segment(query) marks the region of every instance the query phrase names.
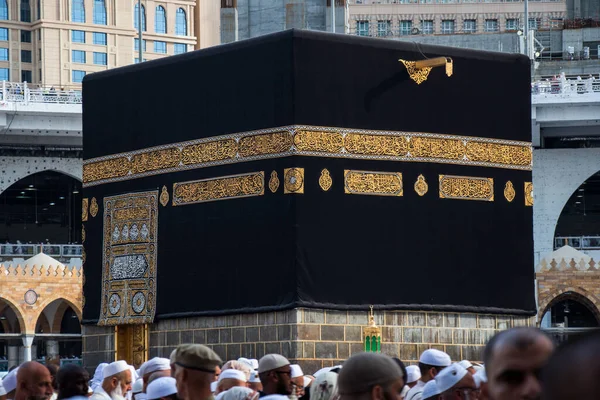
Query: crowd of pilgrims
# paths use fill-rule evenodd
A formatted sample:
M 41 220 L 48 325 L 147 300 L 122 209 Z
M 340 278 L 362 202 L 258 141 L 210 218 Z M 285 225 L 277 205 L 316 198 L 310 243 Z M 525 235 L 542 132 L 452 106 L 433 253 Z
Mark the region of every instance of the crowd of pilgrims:
M 63 367 L 45 366 L 36 362 L 27 362 L 12 370 L 3 380 L 0 400 L 259 400 L 415 400 L 485 399 L 494 400 L 537 399 L 561 400 L 574 399 L 600 399 L 600 332 L 594 332 L 583 334 L 556 348 L 552 340 L 538 329 L 522 327 L 499 332 L 489 341 L 483 353 L 483 365 L 466 361 L 453 362 L 448 354 L 436 349 L 425 350 L 420 356 L 418 365 L 405 366 L 401 360 L 383 354 L 367 352 L 354 354 L 341 365 L 322 369 L 306 376 L 299 365 L 291 363 L 280 354 L 267 354 L 259 360 L 242 358 L 225 362 L 209 347 L 199 344 L 183 344 L 170 353 L 170 359 L 157 357 L 145 362 L 138 371 L 124 361 L 99 364 L 91 381 L 85 368 L 71 364 Z

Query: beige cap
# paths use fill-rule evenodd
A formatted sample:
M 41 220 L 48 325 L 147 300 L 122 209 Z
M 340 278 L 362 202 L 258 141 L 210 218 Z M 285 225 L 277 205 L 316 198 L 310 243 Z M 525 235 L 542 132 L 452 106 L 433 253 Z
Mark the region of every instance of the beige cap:
M 290 364 L 290 362 L 286 358 L 281 355 L 277 354 L 268 354 L 264 356 L 259 360 L 258 372 L 261 373 L 274 370 Z
M 184 344 L 177 347 L 174 359 L 174 364 L 184 368 L 206 372 L 213 373 L 215 372 L 215 367 L 222 364 L 221 358 L 212 350 L 206 346 L 198 344 Z

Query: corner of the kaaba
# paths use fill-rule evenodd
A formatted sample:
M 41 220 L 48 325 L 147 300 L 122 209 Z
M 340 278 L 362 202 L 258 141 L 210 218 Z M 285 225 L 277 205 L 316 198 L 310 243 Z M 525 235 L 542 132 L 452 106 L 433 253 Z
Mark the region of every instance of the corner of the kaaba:
M 415 363 L 421 350 L 432 346 L 446 351 L 453 358 L 479 360 L 484 343 L 500 329 L 531 324 L 535 311 L 533 257 L 529 64 L 526 57 L 304 31 L 289 31 L 88 76 L 84 82 L 84 152 L 85 304 L 83 312 L 84 360 L 89 367 L 106 360 L 125 359 L 137 367 L 150 356 L 168 357 L 177 345 L 190 342 L 207 344 L 225 360 L 279 353 L 313 370 L 340 362 L 353 353 L 365 350 L 364 328 L 369 324 L 368 309 L 374 305 L 374 322 L 381 330 L 382 350 L 394 350 L 406 361 Z M 444 65 L 417 69 L 416 61 L 440 59 Z M 118 88 L 123 96 L 110 96 Z

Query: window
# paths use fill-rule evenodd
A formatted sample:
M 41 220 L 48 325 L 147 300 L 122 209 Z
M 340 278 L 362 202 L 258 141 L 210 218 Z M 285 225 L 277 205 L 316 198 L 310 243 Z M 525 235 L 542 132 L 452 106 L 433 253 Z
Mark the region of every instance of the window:
M 42 49 L 40 49 L 42 48 L 38 49 L 38 57 L 39 55 L 38 60 L 41 61 L 42 59 Z
M 357 21 L 357 35 L 362 36 L 369 36 L 369 21 Z
M 85 64 L 86 62 L 86 55 L 85 51 L 76 50 L 72 50 L 72 60 L 70 60 L 74 63 L 80 63 Z
M 135 51 L 139 51 L 139 40 L 140 39 L 136 38 L 134 40 L 134 45 Z M 144 38 L 142 46 L 143 47 L 143 51 L 146 51 L 146 41 Z
M 22 70 L 21 73 L 21 81 L 24 82 L 29 82 L 29 84 L 32 80 L 32 71 L 30 70 Z
M 93 24 L 107 25 L 107 18 L 105 2 L 104 0 L 94 0 L 93 13 Z
M 442 20 L 441 24 L 441 28 L 442 34 L 453 34 L 455 31 L 455 21 L 453 20 Z
M 107 53 L 99 52 L 94 52 L 93 55 L 94 60 L 94 64 L 99 65 L 107 65 Z
M 75 43 L 85 43 L 85 33 L 84 31 L 76 30 L 72 30 L 72 42 Z
M 187 44 L 175 43 L 174 46 L 174 54 L 182 54 L 187 52 Z
M 0 41 L 8 41 L 9 39 L 9 32 L 8 28 L 0 28 Z
M 139 16 L 140 18 L 139 11 L 139 5 L 140 4 L 136 3 L 134 9 L 134 28 L 139 31 Z M 141 8 L 142 16 L 141 14 L 142 22 L 142 30 L 146 32 L 146 13 L 144 5 L 142 5 Z
M 84 0 L 72 0 L 71 7 L 72 5 L 71 16 L 72 22 L 81 23 L 85 23 L 85 11 Z
M 156 7 L 155 14 L 155 32 L 165 34 L 166 32 L 166 16 L 165 9 L 161 6 L 160 5 Z
M 41 18 L 41 0 L 37 0 L 37 20 L 40 20 Z
M 32 38 L 31 37 L 31 31 L 21 30 L 21 42 L 24 43 L 31 43 Z
M 21 50 L 21 62 L 31 63 L 32 61 L 32 51 L 28 50 Z
M 43 81 L 42 76 L 42 69 L 39 69 L 39 81 L 41 82 Z
M 94 32 L 93 35 L 93 44 L 98 45 L 107 45 L 107 34 L 105 33 Z
M 0 81 L 9 81 L 10 74 L 9 73 L 9 69 L 7 68 L 0 68 Z
M 528 20 L 529 24 L 528 22 L 529 29 L 537 29 L 539 24 L 542 21 L 535 18 L 529 18 Z
M 518 19 L 507 19 L 506 22 L 506 30 L 509 31 L 516 31 L 518 28 Z
M 410 20 L 403 20 L 401 21 L 400 22 L 400 35 L 410 35 L 412 30 L 412 21 Z
M 391 31 L 391 21 L 378 21 L 378 29 L 377 36 L 382 37 L 390 36 L 392 32 Z
M 161 53 L 166 54 L 166 42 L 158 41 L 154 41 L 154 52 L 157 53 Z
M 7 0 L 0 0 L 0 20 L 8 20 L 9 13 L 8 10 L 8 4 Z
M 31 22 L 31 9 L 29 0 L 21 0 L 20 13 L 21 21 L 24 22 Z
M 72 82 L 77 83 L 81 83 L 86 73 L 85 71 L 77 70 L 73 70 L 72 73 Z
M 139 58 L 135 58 L 135 64 L 139 63 Z M 143 59 L 144 62 L 148 60 L 147 59 Z
M 484 28 L 485 32 L 497 32 L 498 30 L 498 20 L 496 19 L 486 19 Z
M 475 33 L 477 30 L 477 23 L 475 19 L 467 19 L 463 21 L 463 32 L 466 33 Z
M 434 21 L 432 20 L 425 20 L 421 21 L 421 29 L 423 34 L 433 34 L 434 32 Z
M 185 11 L 181 8 L 179 8 L 176 13 L 176 19 L 175 34 L 177 35 L 186 36 L 187 34 L 187 22 L 186 15 Z
M 0 61 L 9 61 L 9 49 L 5 48 L 0 48 Z

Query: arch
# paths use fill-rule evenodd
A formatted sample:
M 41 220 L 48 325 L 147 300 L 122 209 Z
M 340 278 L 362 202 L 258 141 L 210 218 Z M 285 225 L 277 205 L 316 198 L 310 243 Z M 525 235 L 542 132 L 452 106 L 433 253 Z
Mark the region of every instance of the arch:
M 85 4 L 84 0 L 72 0 L 71 5 L 71 21 L 77 23 L 84 23 L 86 22 L 85 13 Z
M 42 311 L 38 318 L 38 320 L 36 324 L 35 333 L 51 333 L 52 329 L 48 320 L 42 309 Z
M 553 306 L 562 301 L 571 299 L 585 306 L 592 312 L 598 323 L 600 326 L 600 299 L 596 296 L 585 289 L 580 287 L 576 288 L 572 287 L 567 287 L 565 288 L 557 289 L 540 299 L 538 310 L 538 319 L 537 324 L 540 325 L 543 317 Z
M 187 36 L 187 22 L 186 13 L 184 9 L 183 8 L 179 8 L 176 13 L 176 20 L 175 33 L 176 35 Z
M 31 22 L 31 8 L 30 1 L 28 0 L 21 0 L 20 9 L 20 21 L 23 22 Z
M 139 31 L 139 3 L 136 3 L 134 7 L 134 28 Z M 146 19 L 146 13 L 145 6 L 143 5 L 141 6 L 142 18 L 142 30 L 145 31 L 147 30 Z
M 82 176 L 81 159 L 74 158 L 70 159 L 48 158 L 44 160 L 33 157 L 24 158 L 12 157 L 6 157 L 5 160 L 6 173 L 0 177 L 0 194 L 9 187 L 22 179 L 34 174 L 46 171 L 54 171 L 68 176 L 82 182 Z
M 93 23 L 96 24 L 103 25 L 107 25 L 107 14 L 105 0 L 94 0 L 93 11 Z
M 79 322 L 81 322 L 81 313 L 77 314 L 76 307 L 72 307 L 70 303 L 63 299 L 59 299 L 55 301 L 62 301 L 56 311 L 53 321 L 52 332 L 57 333 L 61 332 L 61 327 L 63 319 L 65 315 L 69 308 L 73 310 L 78 318 Z
M 6 0 L 0 0 L 0 20 L 8 20 L 9 18 L 9 12 L 8 1 Z
M 4 294 L 0 299 L 0 316 L 4 314 L 8 307 L 15 315 L 19 326 L 14 328 L 9 326 L 7 319 L 2 320 L 3 329 L 6 331 L 9 330 L 19 331 L 18 333 L 33 333 L 33 331 L 28 332 L 25 320 L 22 311 L 15 305 L 19 303 L 9 294 Z
M 166 12 L 164 7 L 160 5 L 158 5 L 155 10 L 155 32 L 158 33 L 166 34 L 167 30 L 166 16 Z
M 71 307 L 75 313 L 80 322 L 82 318 L 82 309 L 81 305 L 82 303 L 81 298 L 75 298 L 63 296 L 62 297 L 56 296 L 58 297 L 49 297 L 40 302 L 37 308 L 39 310 L 33 323 L 36 324 L 41 315 L 51 303 L 57 302 L 57 308 L 52 319 L 50 319 L 51 332 L 56 333 L 60 332 L 60 322 L 64 313 L 68 307 Z M 58 330 L 55 330 L 55 321 L 60 313 L 60 318 L 58 324 Z M 29 327 L 30 331 L 35 331 L 35 325 Z

